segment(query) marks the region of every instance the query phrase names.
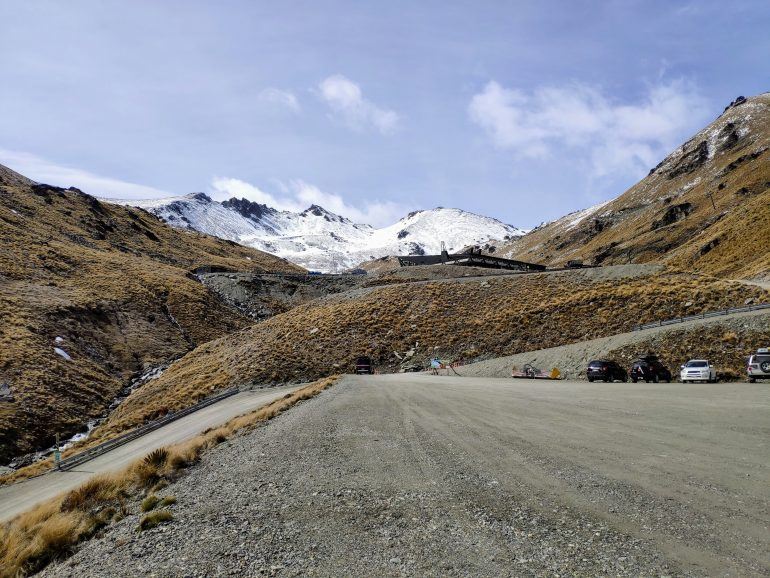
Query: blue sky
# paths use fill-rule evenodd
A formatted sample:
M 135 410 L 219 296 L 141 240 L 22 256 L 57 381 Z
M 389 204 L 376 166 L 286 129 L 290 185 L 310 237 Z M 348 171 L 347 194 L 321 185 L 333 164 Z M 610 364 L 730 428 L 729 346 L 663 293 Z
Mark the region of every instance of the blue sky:
M 496 217 L 526 228 L 621 194 L 671 150 L 717 116 L 734 97 L 768 91 L 770 3 L 763 1 L 454 2 L 440 1 L 345 2 L 341 1 L 69 1 L 0 0 L 0 162 L 38 180 L 81 188 L 97 196 L 139 198 L 205 191 L 220 199 L 236 194 L 292 210 L 316 202 L 354 219 L 380 225 L 390 223 L 411 209 L 453 206 Z

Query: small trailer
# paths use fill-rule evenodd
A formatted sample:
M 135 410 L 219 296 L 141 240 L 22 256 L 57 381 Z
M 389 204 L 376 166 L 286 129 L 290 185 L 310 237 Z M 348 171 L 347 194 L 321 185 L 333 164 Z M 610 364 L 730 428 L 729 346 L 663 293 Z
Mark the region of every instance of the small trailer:
M 511 377 L 515 378 L 530 379 L 553 380 L 562 380 L 561 373 L 557 368 L 553 368 L 549 373 L 547 373 L 537 368 L 530 364 L 525 364 L 520 371 L 516 366 L 513 367 Z

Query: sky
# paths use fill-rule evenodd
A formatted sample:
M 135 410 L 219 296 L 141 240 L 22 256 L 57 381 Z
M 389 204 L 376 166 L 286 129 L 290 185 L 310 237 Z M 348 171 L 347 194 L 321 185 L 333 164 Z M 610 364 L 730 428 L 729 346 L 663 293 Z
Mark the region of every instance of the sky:
M 355 220 L 383 227 L 417 208 L 458 207 L 527 228 L 617 196 L 649 172 L 664 156 L 718 116 L 733 98 L 770 91 L 770 3 L 765 0 L 640 1 L 361 1 L 143 0 L 0 0 L 0 162 L 38 181 L 79 188 L 102 198 L 156 198 L 202 191 L 219 200 L 241 195 L 282 209 L 297 210 L 314 203 Z

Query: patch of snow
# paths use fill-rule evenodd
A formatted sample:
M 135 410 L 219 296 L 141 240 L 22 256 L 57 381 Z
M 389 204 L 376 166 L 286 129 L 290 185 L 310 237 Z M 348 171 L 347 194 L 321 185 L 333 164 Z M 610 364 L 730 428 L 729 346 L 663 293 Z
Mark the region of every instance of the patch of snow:
M 76 443 L 83 440 L 87 439 L 92 431 L 102 420 L 100 419 L 94 419 L 87 422 L 87 430 L 76 434 L 64 442 L 60 447 L 62 451 L 70 447 Z
M 566 223 L 565 230 L 572 230 L 584 220 L 597 212 L 610 203 L 613 200 L 609 200 L 604 202 L 582 210 L 570 214 L 562 219 L 571 219 Z
M 65 341 L 63 337 L 59 336 L 57 336 L 54 340 L 54 342 L 58 345 L 62 344 Z
M 72 360 L 71 356 L 65 351 L 62 349 L 58 347 L 54 347 L 54 349 L 55 353 L 59 355 L 65 359 L 65 360 L 70 361 Z

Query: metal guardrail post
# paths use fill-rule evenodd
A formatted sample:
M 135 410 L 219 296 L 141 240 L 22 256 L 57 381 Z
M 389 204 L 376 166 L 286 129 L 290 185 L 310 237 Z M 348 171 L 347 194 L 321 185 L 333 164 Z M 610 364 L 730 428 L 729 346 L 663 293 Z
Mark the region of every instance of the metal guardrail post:
M 655 322 L 633 326 L 633 331 L 640 331 L 644 329 L 656 327 L 661 327 L 665 325 L 676 323 L 683 323 L 690 320 L 699 319 L 705 319 L 710 317 L 723 316 L 736 313 L 747 312 L 770 308 L 770 303 L 761 303 L 763 304 L 751 305 L 742 307 L 730 308 L 729 307 L 724 310 L 718 310 L 707 312 L 703 312 L 697 315 L 674 318 L 666 320 L 659 320 Z

